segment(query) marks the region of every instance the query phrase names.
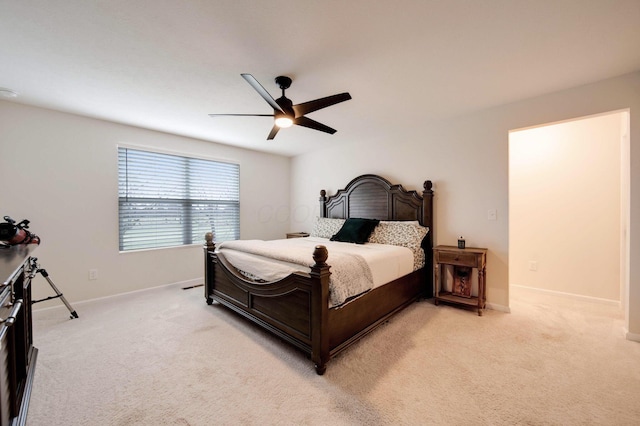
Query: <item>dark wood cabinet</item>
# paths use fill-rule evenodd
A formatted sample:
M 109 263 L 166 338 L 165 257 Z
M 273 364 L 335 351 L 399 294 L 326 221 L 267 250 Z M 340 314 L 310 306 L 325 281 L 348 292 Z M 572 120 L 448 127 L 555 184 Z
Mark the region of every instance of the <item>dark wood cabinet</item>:
M 30 265 L 31 254 L 37 245 L 17 245 L 0 249 L 0 276 L 2 283 L 0 290 L 0 426 L 11 425 L 24 425 L 26 420 L 37 354 L 37 348 L 33 347 L 32 324 L 31 274 Z
M 433 258 L 435 277 L 434 289 L 435 291 L 434 301 L 437 306 L 441 302 L 450 303 L 477 308 L 478 314 L 481 316 L 486 303 L 486 263 L 487 249 L 483 248 L 466 248 L 462 249 L 452 246 L 439 245 L 433 248 Z M 443 285 L 443 268 L 447 266 L 459 267 L 478 270 L 478 291 L 477 295 L 464 295 L 458 294 L 454 291 L 445 291 Z

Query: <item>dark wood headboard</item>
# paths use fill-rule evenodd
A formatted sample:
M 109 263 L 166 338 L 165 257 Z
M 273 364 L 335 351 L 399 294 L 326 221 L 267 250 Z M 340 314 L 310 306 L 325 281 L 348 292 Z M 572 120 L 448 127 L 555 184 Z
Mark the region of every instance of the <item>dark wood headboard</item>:
M 432 261 L 433 233 L 433 197 L 432 182 L 428 180 L 424 182 L 422 196 L 416 191 L 407 191 L 400 184 L 394 185 L 384 178 L 373 174 L 367 174 L 358 177 L 349 182 L 345 188 L 338 191 L 335 195 L 327 197 L 325 189 L 320 192 L 320 217 L 335 218 L 363 218 L 385 220 L 418 220 L 421 225 L 430 228 L 422 243 L 425 254 L 425 294 L 432 298 L 433 290 L 433 266 Z
M 320 193 L 320 216 L 331 218 L 347 218 L 354 217 L 385 220 L 418 220 L 420 224 L 433 230 L 433 197 L 432 182 L 428 180 L 424 182 L 424 190 L 421 196 L 417 191 L 407 191 L 400 184 L 394 185 L 384 178 L 373 174 L 367 174 L 358 177 L 349 182 L 345 188 L 340 190 L 334 195 L 327 197 L 324 189 Z

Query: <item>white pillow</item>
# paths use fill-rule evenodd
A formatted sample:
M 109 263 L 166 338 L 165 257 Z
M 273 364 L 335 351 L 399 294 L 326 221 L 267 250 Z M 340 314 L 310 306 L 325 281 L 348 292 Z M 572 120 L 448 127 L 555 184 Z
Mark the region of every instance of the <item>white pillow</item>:
M 346 219 L 329 218 L 325 218 L 317 217 L 316 222 L 310 236 L 315 237 L 330 238 L 337 233 L 342 227 Z

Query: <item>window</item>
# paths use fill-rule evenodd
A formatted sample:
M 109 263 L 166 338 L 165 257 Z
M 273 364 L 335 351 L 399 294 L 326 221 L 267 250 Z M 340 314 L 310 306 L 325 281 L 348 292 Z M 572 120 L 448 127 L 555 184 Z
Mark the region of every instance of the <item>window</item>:
M 119 218 L 119 251 L 178 246 L 204 242 L 204 233 L 214 232 L 216 242 L 239 239 L 239 165 L 118 147 Z

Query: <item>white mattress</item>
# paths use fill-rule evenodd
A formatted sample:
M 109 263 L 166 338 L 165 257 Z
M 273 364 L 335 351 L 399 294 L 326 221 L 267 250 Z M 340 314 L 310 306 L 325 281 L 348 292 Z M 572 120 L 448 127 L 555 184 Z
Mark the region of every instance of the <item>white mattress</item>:
M 327 247 L 328 253 L 327 264 L 331 266 L 331 252 L 346 252 L 358 254 L 364 258 L 371 270 L 374 288 L 392 281 L 413 271 L 413 252 L 405 247 L 383 244 L 367 243 L 363 245 L 331 241 L 325 238 L 315 237 L 306 237 L 282 240 L 278 240 L 279 244 L 298 247 L 302 250 L 306 250 L 309 254 L 309 265 L 313 264 L 312 254 L 316 245 L 323 245 Z M 309 269 L 301 265 L 273 259 L 240 251 L 221 248 L 220 251 L 231 264 L 238 269 L 266 281 L 274 281 L 285 277 L 293 272 L 300 271 L 308 273 Z

